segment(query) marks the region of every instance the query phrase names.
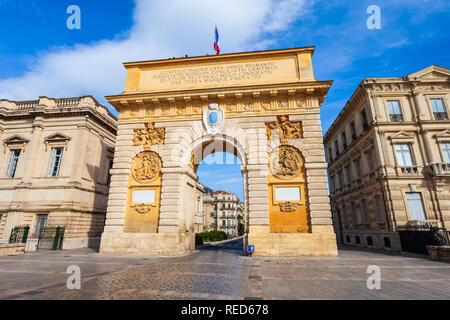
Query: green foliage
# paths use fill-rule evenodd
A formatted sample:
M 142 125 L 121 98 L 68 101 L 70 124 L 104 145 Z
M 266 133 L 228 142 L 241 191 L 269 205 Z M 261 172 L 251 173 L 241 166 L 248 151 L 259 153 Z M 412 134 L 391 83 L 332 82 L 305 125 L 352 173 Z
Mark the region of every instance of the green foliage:
M 196 240 L 198 235 L 201 238 L 203 242 L 214 242 L 218 241 L 227 240 L 228 239 L 228 235 L 225 232 L 221 231 L 213 231 L 211 232 L 207 232 L 196 234 Z

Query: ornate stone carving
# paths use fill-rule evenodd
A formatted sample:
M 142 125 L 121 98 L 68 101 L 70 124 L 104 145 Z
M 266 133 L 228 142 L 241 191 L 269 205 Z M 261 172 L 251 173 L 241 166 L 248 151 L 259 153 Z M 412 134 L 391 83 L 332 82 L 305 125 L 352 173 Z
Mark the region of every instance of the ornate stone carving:
M 290 177 L 298 174 L 302 167 L 303 163 L 301 156 L 298 150 L 291 146 L 286 146 L 284 145 L 279 147 L 278 152 L 276 152 L 272 155 L 270 167 L 273 174 L 279 176 Z
M 159 174 L 161 170 L 162 166 L 162 162 L 160 158 L 157 154 L 153 152 L 148 151 L 139 154 L 133 161 L 131 169 L 132 174 L 134 179 L 140 183 L 144 183 L 155 179 Z
M 270 131 L 274 129 L 278 129 L 279 133 L 280 141 L 283 143 L 287 143 L 289 139 L 297 139 L 302 138 L 302 127 L 301 122 L 290 122 L 287 116 L 278 116 L 276 122 L 266 124 L 267 136 L 269 141 L 271 139 L 272 131 Z
M 279 204 L 281 213 L 282 212 L 295 212 L 297 209 L 298 205 L 297 203 L 289 202 L 284 202 Z
M 151 145 L 164 144 L 165 134 L 165 128 L 155 128 L 153 123 L 146 123 L 144 129 L 138 129 L 134 130 L 133 144 L 136 146 L 143 145 L 145 149 L 150 149 Z
M 151 209 L 151 205 L 143 204 L 138 204 L 140 205 L 136 205 L 135 208 L 136 212 L 140 213 L 141 214 L 145 214 L 149 212 L 150 212 Z

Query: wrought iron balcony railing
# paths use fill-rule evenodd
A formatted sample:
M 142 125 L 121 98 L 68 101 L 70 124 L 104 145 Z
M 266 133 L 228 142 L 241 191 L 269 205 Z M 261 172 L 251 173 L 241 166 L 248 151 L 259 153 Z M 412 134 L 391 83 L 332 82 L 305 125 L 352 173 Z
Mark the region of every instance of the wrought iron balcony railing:
M 449 120 L 448 114 L 445 112 L 434 112 L 434 116 L 435 120 Z
M 404 120 L 403 115 L 401 114 L 391 114 L 390 117 L 391 122 L 403 122 Z

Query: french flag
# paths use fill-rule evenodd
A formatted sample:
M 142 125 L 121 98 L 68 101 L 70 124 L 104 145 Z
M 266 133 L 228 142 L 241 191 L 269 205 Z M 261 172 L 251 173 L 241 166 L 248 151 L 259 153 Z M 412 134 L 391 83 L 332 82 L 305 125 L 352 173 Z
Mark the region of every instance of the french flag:
M 215 30 L 215 35 L 214 50 L 216 51 L 216 55 L 219 55 L 221 50 L 220 51 L 219 40 L 219 33 L 216 25 Z

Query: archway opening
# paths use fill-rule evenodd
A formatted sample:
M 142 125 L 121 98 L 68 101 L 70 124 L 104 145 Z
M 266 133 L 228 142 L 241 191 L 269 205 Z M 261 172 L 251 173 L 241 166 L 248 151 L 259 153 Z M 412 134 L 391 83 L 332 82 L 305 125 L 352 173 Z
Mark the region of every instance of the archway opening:
M 235 153 L 219 151 L 214 151 L 209 154 L 205 155 L 200 164 L 196 165 L 194 169 L 198 177 L 196 210 L 199 211 L 203 219 L 196 219 L 196 233 L 202 237 L 203 242 L 214 242 L 224 240 L 238 239 L 244 236 L 246 232 L 246 202 L 244 190 L 244 184 L 243 163 Z

